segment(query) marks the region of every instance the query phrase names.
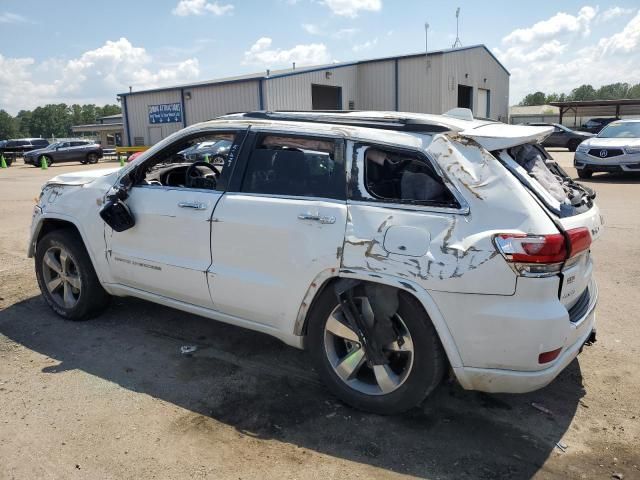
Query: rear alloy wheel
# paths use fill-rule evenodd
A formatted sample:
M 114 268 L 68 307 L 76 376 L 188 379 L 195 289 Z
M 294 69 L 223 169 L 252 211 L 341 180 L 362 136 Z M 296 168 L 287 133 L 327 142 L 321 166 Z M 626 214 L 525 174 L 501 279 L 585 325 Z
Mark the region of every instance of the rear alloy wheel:
M 97 154 L 95 153 L 89 153 L 87 156 L 87 162 L 90 164 L 94 164 L 98 162 L 99 158 Z
M 584 179 L 588 179 L 592 177 L 593 173 L 592 171 L 584 169 L 580 169 L 578 170 L 577 170 L 579 178 Z
M 64 229 L 54 231 L 47 234 L 38 242 L 36 250 L 35 266 L 37 280 L 41 291 L 45 299 L 51 308 L 62 317 L 74 320 L 83 320 L 102 310 L 108 304 L 110 297 L 100 284 L 88 254 L 81 240 L 75 231 Z
M 386 342 L 381 348 L 385 361 L 383 365 L 374 365 L 369 361 L 358 336 L 345 317 L 332 288 L 327 288 L 316 301 L 309 318 L 308 345 L 320 376 L 332 392 L 347 404 L 362 410 L 380 414 L 393 414 L 405 411 L 419 404 L 435 389 L 442 380 L 446 367 L 446 358 L 437 333 L 421 305 L 410 295 L 401 292 L 398 311 L 390 318 L 392 329 L 396 336 L 394 341 Z M 359 311 L 368 323 L 376 321 L 371 304 L 366 296 L 355 295 L 354 299 Z

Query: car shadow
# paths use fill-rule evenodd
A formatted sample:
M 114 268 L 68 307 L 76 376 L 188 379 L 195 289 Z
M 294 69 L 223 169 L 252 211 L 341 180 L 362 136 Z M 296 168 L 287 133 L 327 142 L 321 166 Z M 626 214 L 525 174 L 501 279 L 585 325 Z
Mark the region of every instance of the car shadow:
M 581 183 L 588 184 L 608 183 L 625 185 L 623 184 L 636 184 L 640 183 L 640 173 L 632 173 L 594 173 L 592 177 L 583 179 L 576 176 L 573 179 Z
M 52 375 L 76 369 L 118 384 L 124 388 L 170 402 L 190 411 L 176 421 L 181 433 L 197 435 L 215 435 L 215 423 L 203 421 L 208 416 L 254 438 L 277 440 L 325 454 L 371 465 L 401 474 L 450 478 L 530 478 L 540 469 L 568 428 L 584 393 L 579 362 L 575 361 L 549 386 L 535 393 L 519 395 L 494 395 L 464 391 L 455 382 L 447 381 L 421 406 L 402 415 L 385 417 L 361 412 L 342 404 L 324 388 L 313 370 L 308 355 L 265 335 L 223 324 L 136 299 L 114 299 L 110 308 L 100 317 L 81 323 L 64 321 L 52 313 L 39 295 L 13 305 L 0 312 L 0 333 L 17 343 L 60 362 L 41 371 Z M 188 355 L 181 354 L 182 346 L 196 346 L 196 351 Z

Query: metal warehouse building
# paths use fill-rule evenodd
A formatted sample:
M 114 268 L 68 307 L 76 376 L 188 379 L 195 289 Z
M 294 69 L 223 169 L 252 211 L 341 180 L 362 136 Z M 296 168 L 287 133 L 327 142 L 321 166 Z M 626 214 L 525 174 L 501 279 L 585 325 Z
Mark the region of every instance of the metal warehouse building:
M 181 128 L 231 112 L 259 110 L 373 110 L 442 113 L 454 107 L 472 108 L 475 116 L 508 121 L 509 72 L 483 44 L 474 46 L 415 54 L 320 66 L 273 71 L 150 90 L 120 94 L 124 125 L 124 145 L 134 146 L 151 145 Z

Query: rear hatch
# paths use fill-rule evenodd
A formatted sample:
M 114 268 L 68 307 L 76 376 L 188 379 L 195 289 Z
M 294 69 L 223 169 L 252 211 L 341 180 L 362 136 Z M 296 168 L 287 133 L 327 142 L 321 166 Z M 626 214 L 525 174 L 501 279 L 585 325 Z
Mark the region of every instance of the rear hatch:
M 552 158 L 540 144 L 554 129 L 551 127 L 517 126 L 495 123 L 463 131 L 460 135 L 471 138 L 488 150 L 527 188 L 567 239 L 575 233 L 583 233 L 587 229 L 591 243 L 601 235 L 603 219 L 595 202 L 595 193 L 590 189 L 574 181 Z M 572 322 L 581 318 L 581 312 L 586 311 L 591 299 L 595 294 L 595 285 L 592 281 L 593 266 L 590 255 L 590 249 L 569 258 L 563 266 L 561 274 L 561 286 L 559 297 L 569 312 Z

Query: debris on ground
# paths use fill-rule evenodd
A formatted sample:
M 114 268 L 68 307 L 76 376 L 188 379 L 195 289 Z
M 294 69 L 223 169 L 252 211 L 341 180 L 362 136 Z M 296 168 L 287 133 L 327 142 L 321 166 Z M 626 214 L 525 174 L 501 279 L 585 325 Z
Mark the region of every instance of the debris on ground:
M 565 452 L 567 448 L 567 445 L 562 442 L 557 442 L 556 445 L 562 452 Z
M 612 476 L 613 479 L 619 480 L 623 480 L 624 476 L 622 473 L 613 473 Z
M 534 408 L 545 414 L 549 415 L 553 415 L 553 414 L 550 410 L 543 406 L 537 403 L 533 402 L 532 401 L 531 406 Z
M 195 352 L 198 348 L 197 346 L 193 345 L 185 345 L 180 348 L 180 353 L 183 355 L 189 355 Z

